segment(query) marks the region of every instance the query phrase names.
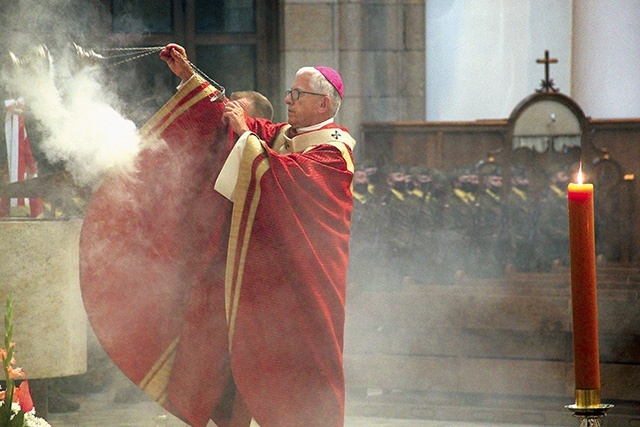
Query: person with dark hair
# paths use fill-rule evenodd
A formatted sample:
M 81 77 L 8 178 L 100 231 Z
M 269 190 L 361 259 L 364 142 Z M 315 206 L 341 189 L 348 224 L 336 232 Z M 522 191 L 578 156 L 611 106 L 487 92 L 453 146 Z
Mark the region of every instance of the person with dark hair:
M 456 264 L 451 265 L 450 250 L 450 237 L 454 233 L 450 213 L 449 197 L 452 190 L 450 178 L 441 170 L 430 168 L 431 182 L 427 205 L 428 213 L 421 221 L 424 225 L 420 227 L 425 234 L 416 237 L 426 245 L 427 256 L 428 262 L 424 269 L 427 275 L 424 281 L 428 280 L 436 284 L 445 284 L 453 282 L 456 269 Z

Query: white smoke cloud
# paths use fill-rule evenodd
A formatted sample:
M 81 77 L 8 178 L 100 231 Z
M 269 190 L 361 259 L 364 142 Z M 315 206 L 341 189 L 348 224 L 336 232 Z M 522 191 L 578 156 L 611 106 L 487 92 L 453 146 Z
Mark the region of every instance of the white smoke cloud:
M 15 52 L 13 65 L 5 66 L 0 78 L 0 83 L 12 96 L 24 98 L 35 122 L 42 131 L 42 140 L 38 142 L 38 147 L 52 164 L 62 165 L 73 177 L 77 184 L 84 186 L 94 186 L 106 172 L 114 168 L 129 168 L 138 153 L 139 140 L 135 123 L 121 114 L 116 95 L 111 92 L 100 67 L 90 64 L 73 50 L 73 42 L 100 37 L 99 15 L 90 2 L 85 2 L 81 15 L 95 20 L 77 20 L 78 16 L 68 16 L 74 1 L 57 0 L 44 2 L 20 1 L 7 21 L 26 24 L 27 30 L 6 32 L 0 30 L 0 35 L 5 32 L 3 57 Z M 56 29 L 50 33 L 44 34 L 47 29 Z M 34 123 L 27 123 L 27 133 L 29 128 Z
M 69 77 L 62 86 L 56 84 L 55 78 L 59 66 L 54 60 L 53 73 L 42 73 L 36 78 L 17 78 L 14 82 L 18 88 L 17 92 L 32 100 L 30 107 L 36 120 L 40 122 L 47 133 L 41 146 L 50 163 L 62 162 L 80 185 L 92 185 L 108 170 L 118 167 L 129 167 L 138 152 L 139 140 L 135 124 L 123 116 L 110 104 L 103 88 L 96 78 L 96 69 L 86 68 Z

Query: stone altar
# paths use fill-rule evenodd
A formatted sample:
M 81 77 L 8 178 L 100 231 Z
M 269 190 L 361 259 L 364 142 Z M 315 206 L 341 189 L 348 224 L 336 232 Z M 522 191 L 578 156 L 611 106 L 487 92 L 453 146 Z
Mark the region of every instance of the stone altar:
M 14 340 L 16 344 L 16 365 L 23 368 L 29 380 L 50 378 L 82 374 L 87 370 L 87 322 L 79 286 L 79 236 L 82 223 L 81 219 L 67 220 L 14 219 L 0 220 L 0 252 L 2 256 L 0 263 L 0 295 L 2 302 L 0 310 L 4 313 L 5 306 L 4 302 L 9 291 L 13 289 L 14 323 Z

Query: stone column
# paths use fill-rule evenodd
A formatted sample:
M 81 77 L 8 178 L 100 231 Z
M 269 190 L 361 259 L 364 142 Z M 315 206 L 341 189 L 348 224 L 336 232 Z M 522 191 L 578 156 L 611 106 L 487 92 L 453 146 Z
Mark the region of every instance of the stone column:
M 594 118 L 613 118 L 640 117 L 640 35 L 637 19 L 640 14 L 640 3 L 636 0 L 619 0 L 614 2 L 606 0 L 573 0 L 573 39 L 571 96 L 582 108 L 587 116 Z
M 354 90 L 349 94 L 354 98 L 346 100 L 356 109 L 345 108 L 345 117 L 350 122 L 358 124 L 364 121 L 420 121 L 425 119 L 425 0 L 364 0 L 347 2 L 341 0 L 339 11 L 339 33 L 340 59 L 347 87 L 351 86 Z
M 285 0 L 283 22 L 283 87 L 288 88 L 295 72 L 302 65 L 329 65 L 340 71 L 345 84 L 345 100 L 336 122 L 349 128 L 353 136 L 360 142 L 360 124 L 365 121 L 406 121 L 425 120 L 425 0 L 329 0 L 324 2 L 312 0 Z M 356 149 L 356 155 L 363 146 L 359 145 Z

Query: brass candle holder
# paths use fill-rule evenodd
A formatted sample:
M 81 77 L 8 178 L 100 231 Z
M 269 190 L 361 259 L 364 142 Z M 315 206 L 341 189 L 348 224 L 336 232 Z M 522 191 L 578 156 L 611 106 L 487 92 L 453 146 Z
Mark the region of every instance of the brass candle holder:
M 581 418 L 580 427 L 599 427 L 601 418 L 605 417 L 608 410 L 615 406 L 611 404 L 602 404 L 601 402 L 600 389 L 589 389 L 585 390 L 579 389 L 575 389 L 575 404 L 565 406 L 565 408 L 573 412 L 573 416 Z

